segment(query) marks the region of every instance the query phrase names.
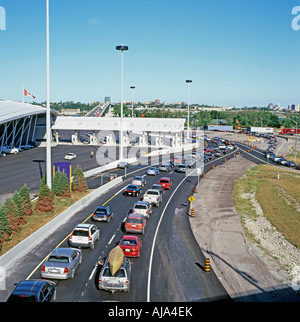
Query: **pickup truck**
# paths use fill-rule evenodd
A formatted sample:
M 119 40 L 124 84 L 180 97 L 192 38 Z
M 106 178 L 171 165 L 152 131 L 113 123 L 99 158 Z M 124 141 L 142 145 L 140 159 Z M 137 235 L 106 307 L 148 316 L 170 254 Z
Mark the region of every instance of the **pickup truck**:
M 150 203 L 155 205 L 157 207 L 159 206 L 162 200 L 162 196 L 159 190 L 155 189 L 148 189 L 145 193 L 142 199 L 144 201 L 146 201 Z
M 130 288 L 131 266 L 132 263 L 125 257 L 123 263 L 116 273 L 112 275 L 109 268 L 109 263 L 108 258 L 107 258 L 101 271 L 99 275 L 98 288 L 101 290 L 109 291 L 113 293 L 117 291 L 121 291 L 128 292 Z

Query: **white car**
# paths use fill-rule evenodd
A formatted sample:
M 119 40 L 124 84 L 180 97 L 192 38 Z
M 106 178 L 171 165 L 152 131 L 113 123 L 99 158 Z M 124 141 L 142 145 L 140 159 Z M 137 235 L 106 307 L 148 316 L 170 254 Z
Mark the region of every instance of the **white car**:
M 68 242 L 71 247 L 87 248 L 94 249 L 95 243 L 100 237 L 100 229 L 98 228 L 93 224 L 78 224 L 74 229 L 69 238 Z
M 71 160 L 76 158 L 76 154 L 72 153 L 68 153 L 67 156 L 66 154 L 64 158 L 67 160 Z
M 158 207 L 162 201 L 162 195 L 159 190 L 155 189 L 148 189 L 144 195 L 142 199 L 142 200 L 150 203 L 156 205 L 154 206 Z
M 9 153 L 10 154 L 18 154 L 20 152 L 19 149 L 13 146 L 3 146 L 2 149 L 3 152 L 7 154 Z

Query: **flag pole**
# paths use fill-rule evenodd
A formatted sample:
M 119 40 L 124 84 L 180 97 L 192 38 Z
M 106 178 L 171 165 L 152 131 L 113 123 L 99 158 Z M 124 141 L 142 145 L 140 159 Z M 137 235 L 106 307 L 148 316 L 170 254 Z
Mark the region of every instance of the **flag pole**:
M 51 118 L 50 109 L 50 74 L 49 41 L 49 0 L 46 0 L 46 46 L 47 74 L 47 94 L 46 115 L 46 180 L 47 184 L 50 189 L 52 188 L 51 167 L 51 121 L 50 116 Z

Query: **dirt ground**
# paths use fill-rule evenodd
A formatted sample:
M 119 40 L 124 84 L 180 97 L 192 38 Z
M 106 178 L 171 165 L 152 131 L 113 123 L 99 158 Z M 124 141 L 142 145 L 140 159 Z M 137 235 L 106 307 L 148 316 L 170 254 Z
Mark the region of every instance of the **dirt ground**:
M 241 156 L 238 156 L 208 172 L 200 182 L 198 192 L 194 194 L 195 200 L 192 205 L 195 210 L 195 217 L 190 217 L 191 226 L 195 236 L 204 254 L 210 259 L 212 268 L 233 300 L 237 302 L 291 302 L 300 301 L 300 296 L 291 286 L 291 282 L 286 271 L 282 269 L 275 260 L 269 256 L 256 244 L 247 240 L 242 227 L 240 217 L 235 208 L 233 197 L 233 189 L 234 181 L 241 177 L 246 171 L 256 165 Z

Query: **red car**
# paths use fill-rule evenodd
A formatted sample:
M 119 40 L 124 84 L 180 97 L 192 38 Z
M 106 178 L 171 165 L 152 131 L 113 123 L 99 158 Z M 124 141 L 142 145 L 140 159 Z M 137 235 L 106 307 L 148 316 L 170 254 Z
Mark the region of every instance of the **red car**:
M 142 215 L 136 214 L 130 213 L 132 214 L 129 214 L 125 221 L 125 230 L 126 232 L 139 233 L 143 234 L 145 233 L 146 221 L 145 217 Z
M 163 186 L 164 189 L 170 189 L 172 184 L 172 182 L 170 178 L 168 177 L 163 177 L 159 180 L 158 184 L 162 186 Z
M 119 245 L 123 252 L 124 256 L 129 257 L 139 257 L 142 244 L 142 239 L 136 236 L 130 235 L 125 235 L 121 240 L 119 244 Z

